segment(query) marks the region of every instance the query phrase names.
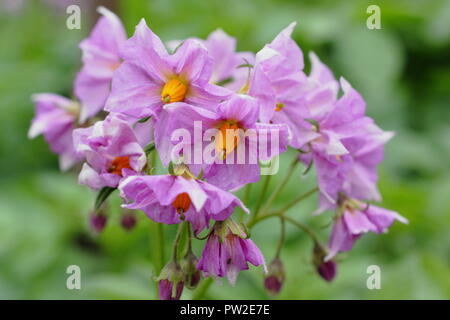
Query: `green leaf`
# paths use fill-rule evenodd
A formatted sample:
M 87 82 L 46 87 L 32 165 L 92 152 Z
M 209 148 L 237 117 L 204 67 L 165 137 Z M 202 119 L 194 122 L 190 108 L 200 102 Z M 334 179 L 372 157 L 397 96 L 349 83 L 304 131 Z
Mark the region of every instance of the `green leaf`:
M 118 188 L 109 187 L 105 187 L 101 189 L 98 194 L 95 203 L 95 208 L 94 206 L 95 211 L 98 211 L 104 202 L 110 195 L 113 191 L 117 189 Z

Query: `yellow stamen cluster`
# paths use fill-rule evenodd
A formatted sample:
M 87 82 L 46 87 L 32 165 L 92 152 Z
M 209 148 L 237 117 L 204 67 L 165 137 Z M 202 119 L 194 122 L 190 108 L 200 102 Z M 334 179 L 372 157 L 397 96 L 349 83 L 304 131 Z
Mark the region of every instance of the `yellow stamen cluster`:
M 184 101 L 187 91 L 187 85 L 181 81 L 177 78 L 174 78 L 167 82 L 164 86 L 161 93 L 161 99 L 164 103 L 168 103 L 179 102 Z
M 275 112 L 276 110 L 277 112 L 282 110 L 285 106 L 283 103 L 277 103 L 275 108 Z

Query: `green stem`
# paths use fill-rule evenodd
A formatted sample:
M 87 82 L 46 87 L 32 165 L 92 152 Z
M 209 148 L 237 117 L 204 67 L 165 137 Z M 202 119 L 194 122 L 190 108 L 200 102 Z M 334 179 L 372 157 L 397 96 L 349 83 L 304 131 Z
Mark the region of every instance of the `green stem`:
M 247 206 L 251 191 L 251 188 L 252 184 L 247 184 L 245 187 L 244 192 L 243 199 L 242 201 L 245 206 Z M 239 221 L 243 221 L 246 214 L 246 213 L 243 209 L 239 207 L 240 212 L 239 213 Z
M 300 195 L 296 198 L 294 199 L 290 202 L 284 207 L 280 210 L 279 211 L 280 213 L 284 213 L 288 210 L 294 206 L 298 203 L 307 198 L 319 190 L 318 186 Z
M 194 293 L 192 297 L 192 300 L 199 300 L 203 299 L 210 286 L 212 285 L 213 281 L 214 280 L 210 277 L 209 277 L 202 282 Z
M 310 236 L 313 241 L 317 243 L 321 243 L 318 237 L 314 232 L 312 229 L 311 229 L 306 225 L 292 218 L 282 215 L 281 214 L 282 219 L 283 219 L 287 221 L 301 229 L 307 234 Z
M 186 223 L 187 227 L 188 244 L 187 247 L 186 254 L 190 254 L 188 253 L 192 252 L 192 237 L 191 224 L 188 222 Z
M 316 192 L 317 190 L 318 192 L 318 187 L 316 187 L 300 195 L 280 210 L 275 212 L 267 213 L 264 214 L 259 216 L 254 219 L 253 219 L 247 224 L 247 228 L 251 228 L 252 227 L 257 223 L 266 219 L 276 216 L 283 215 L 287 210 L 291 208 L 296 204 L 297 204 Z
M 165 263 L 164 232 L 163 225 L 155 222 L 151 222 L 151 226 L 150 235 L 152 235 L 150 238 L 151 243 L 150 244 L 150 248 L 156 248 L 156 250 L 152 250 L 151 254 L 152 254 L 153 265 L 154 265 L 155 276 L 159 275 Z M 159 289 L 157 283 L 155 286 L 156 300 L 159 296 Z
M 275 216 L 279 216 L 279 212 L 272 212 L 274 213 L 269 213 L 258 216 L 256 219 L 252 219 L 247 225 L 247 228 L 251 228 L 257 223 L 264 220 Z
M 264 182 L 263 188 L 258 200 L 257 204 L 255 208 L 254 215 L 255 219 L 257 217 L 260 211 L 261 206 L 265 197 L 271 178 L 270 180 L 271 176 L 272 175 L 267 176 Z
M 252 184 L 247 184 L 244 191 L 245 191 L 244 194 L 243 201 L 245 205 L 248 202 L 251 191 L 251 188 Z
M 178 260 L 178 250 L 180 242 L 182 232 L 184 225 L 183 223 L 180 223 L 178 227 L 177 233 L 173 244 L 173 249 L 172 258 L 174 262 L 177 262 Z
M 161 223 L 157 223 L 157 233 L 159 253 L 159 270 L 162 270 L 163 266 L 164 268 L 165 260 L 165 252 L 164 243 L 165 245 L 164 236 L 164 225 Z
M 151 168 L 152 174 L 156 174 L 156 170 L 157 160 L 156 161 L 157 152 L 154 150 L 153 149 L 151 156 Z
M 280 222 L 281 226 L 280 237 L 276 251 L 275 256 L 277 259 L 280 257 L 280 253 L 284 243 L 285 237 L 285 221 L 281 215 L 280 218 Z
M 291 164 L 285 177 L 284 178 L 278 185 L 265 204 L 261 210 L 261 212 L 265 212 L 269 208 L 270 208 L 273 202 L 282 190 L 292 176 L 296 166 L 299 162 L 296 155 L 295 159 L 294 160 Z

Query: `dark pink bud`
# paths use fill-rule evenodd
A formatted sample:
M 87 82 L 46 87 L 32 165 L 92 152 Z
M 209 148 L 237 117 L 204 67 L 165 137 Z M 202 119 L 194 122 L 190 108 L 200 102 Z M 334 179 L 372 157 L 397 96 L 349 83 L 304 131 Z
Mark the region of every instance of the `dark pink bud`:
M 159 296 L 161 300 L 179 300 L 181 296 L 183 289 L 183 283 L 179 282 L 176 287 L 176 291 L 174 296 L 173 293 L 173 284 L 168 279 L 164 279 L 159 281 Z
M 135 227 L 137 221 L 135 215 L 131 213 L 127 213 L 123 215 L 122 214 L 121 223 L 122 227 L 126 230 L 130 231 L 131 230 Z
M 107 221 L 107 217 L 104 213 L 100 212 L 96 213 L 92 213 L 90 216 L 90 224 L 93 229 L 97 232 L 101 232 L 104 228 L 106 225 Z
M 337 271 L 337 265 L 334 261 L 330 260 L 332 261 L 324 262 L 317 267 L 317 271 L 322 278 L 327 281 L 330 282 L 335 278 Z
M 184 282 L 185 276 L 180 265 L 176 261 L 171 261 L 163 268 L 157 280 L 159 281 L 159 295 L 161 300 L 179 300 L 181 296 L 184 286 Z
M 201 279 L 201 274 L 199 270 L 197 269 L 198 259 L 192 252 L 188 252 L 184 257 L 182 261 L 181 260 L 181 265 L 185 275 L 185 283 L 186 287 L 190 289 L 194 289 L 197 286 Z
M 192 273 L 188 279 L 187 286 L 192 289 L 196 287 L 198 287 L 197 286 L 201 279 L 201 275 L 200 271 L 196 270 L 193 274 Z
M 313 258 L 314 264 L 318 273 L 322 278 L 328 282 L 331 282 L 335 277 L 337 273 L 337 266 L 336 262 L 332 260 L 328 261 L 323 261 L 327 254 L 327 248 L 322 245 L 323 244 L 316 243 L 313 250 Z
M 285 274 L 283 265 L 280 259 L 276 258 L 269 263 L 268 269 L 268 273 L 264 280 L 264 285 L 267 291 L 273 296 L 278 295 L 282 288 L 285 278 Z

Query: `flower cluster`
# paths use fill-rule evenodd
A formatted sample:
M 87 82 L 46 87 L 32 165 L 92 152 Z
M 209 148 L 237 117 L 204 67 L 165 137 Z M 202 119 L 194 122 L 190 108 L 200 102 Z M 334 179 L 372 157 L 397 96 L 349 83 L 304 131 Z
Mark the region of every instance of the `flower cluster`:
M 38 94 L 33 97 L 37 109 L 29 133 L 30 138 L 43 134 L 51 149 L 60 156 L 60 168 L 65 171 L 77 163 L 83 163 L 78 177 L 79 183 L 99 191 L 94 211 L 91 215 L 93 228 L 101 232 L 107 221 L 106 199 L 117 188 L 123 201 L 124 214 L 121 225 L 131 230 L 136 222 L 134 210 L 140 210 L 155 223 L 180 225 L 175 239 L 173 257 L 161 271 L 158 278 L 161 299 L 179 299 L 185 287 L 194 288 L 203 277 L 226 278 L 234 285 L 240 271 L 248 269 L 248 263 L 262 267 L 266 274 L 264 283 L 270 293 L 280 292 L 285 276 L 280 254 L 284 237 L 284 224 L 289 221 L 306 231 L 314 242 L 313 261 L 318 272 L 327 282 L 334 279 L 337 269 L 334 257 L 340 252 L 350 250 L 356 239 L 367 232 L 382 233 L 396 220 L 406 223 L 406 219 L 395 212 L 372 205 L 367 201 L 380 201 L 376 169 L 383 157 L 383 146 L 394 134 L 380 129 L 365 113 L 365 99 L 343 78 L 337 80 L 329 69 L 314 53 L 310 53 L 311 71 L 305 74 L 303 53 L 291 36 L 296 24 L 292 23 L 255 54 L 248 52 L 236 52 L 236 40 L 221 30 L 213 31 L 206 40 L 194 38 L 164 43 L 147 25 L 144 19 L 139 22 L 132 37 L 128 38 L 119 18 L 105 8 L 98 8 L 102 15 L 89 36 L 80 43 L 83 65 L 74 82 L 75 101 L 53 94 Z M 234 192 L 261 179 L 260 162 L 276 158 L 290 148 L 296 153 L 291 169 L 301 162 L 308 169 L 314 166 L 317 178 L 317 187 L 299 199 L 318 191 L 319 203 L 316 214 L 328 210 L 336 212 L 328 246 L 324 245 L 313 231 L 301 223 L 285 215 L 286 209 L 276 213 L 267 213 L 271 203 L 283 186 L 278 188 L 264 205 L 257 205 L 252 214 Z M 249 237 L 249 229 L 258 222 L 271 217 L 278 217 L 282 223 L 282 232 L 275 258 L 267 267 L 261 251 Z M 199 260 L 193 253 L 191 241 L 207 239 Z M 157 154 L 166 169 L 166 174 L 155 174 L 155 158 Z M 248 220 L 231 217 L 236 208 L 250 215 Z M 179 247 L 180 239 L 187 236 L 188 247 L 184 256 Z M 262 189 L 261 201 L 265 200 L 266 187 Z

